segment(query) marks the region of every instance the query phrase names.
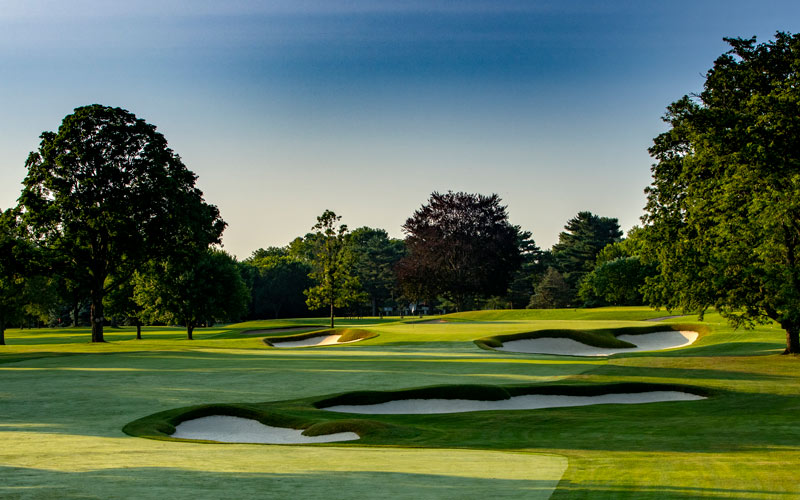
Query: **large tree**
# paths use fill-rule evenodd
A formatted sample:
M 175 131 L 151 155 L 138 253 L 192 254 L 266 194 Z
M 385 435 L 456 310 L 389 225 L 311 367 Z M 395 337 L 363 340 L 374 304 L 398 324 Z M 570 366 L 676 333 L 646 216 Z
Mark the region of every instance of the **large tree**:
M 563 276 L 571 291 L 571 303 L 576 300 L 579 282 L 594 268 L 597 256 L 602 249 L 608 244 L 620 241 L 622 233 L 616 218 L 601 217 L 586 211 L 582 211 L 568 221 L 563 232 L 559 233 L 559 240 L 552 248 L 552 255 L 557 269 Z
M 443 294 L 461 310 L 475 298 L 505 294 L 513 274 L 521 265 L 519 229 L 509 223 L 505 205 L 501 205 L 501 199 L 495 193 L 489 196 L 452 191 L 442 194 L 434 192 L 428 202 L 415 212 L 403 225 L 409 254 L 398 264 L 398 270 L 405 289 L 416 298 L 434 297 Z
M 0 212 L 0 346 L 5 344 L 4 331 L 12 321 L 20 319 L 24 314 L 23 304 L 24 288 L 24 278 L 26 274 L 26 263 L 28 259 L 25 243 L 19 232 L 17 221 L 17 214 L 12 209 Z
M 712 306 L 736 326 L 775 320 L 786 332 L 786 353 L 800 353 L 800 142 L 800 35 L 778 33 L 773 41 L 757 44 L 755 39 L 729 38 L 730 50 L 718 58 L 706 75 L 703 92 L 694 97 L 686 96 L 670 105 L 665 118 L 670 130 L 656 137 L 649 153 L 658 161 L 652 168 L 653 183 L 646 191 L 648 198 L 644 220 L 648 225 L 646 250 L 658 263 L 660 274 L 649 281 L 645 296 L 654 305 L 702 312 Z
M 254 252 L 252 256 L 243 263 L 250 275 L 251 285 L 251 295 L 250 316 L 255 319 L 263 319 L 269 317 L 300 317 L 308 312 L 305 302 L 304 290 L 311 286 L 309 275 L 312 267 L 306 263 L 288 255 L 285 250 L 272 248 L 267 250 L 261 249 Z
M 308 306 L 312 309 L 328 308 L 330 313 L 330 327 L 334 328 L 335 307 L 348 307 L 361 300 L 364 296 L 358 279 L 354 274 L 354 259 L 351 249 L 347 243 L 348 227 L 344 224 L 340 224 L 341 216 L 337 216 L 333 211 L 325 210 L 323 214 L 317 218 L 317 223 L 313 227 L 316 232 L 316 237 L 310 239 L 313 243 L 311 260 L 312 270 L 309 277 L 317 284 L 305 291 Z
M 193 259 L 181 258 L 172 258 L 156 262 L 150 262 L 145 271 L 136 273 L 134 280 L 134 300 L 142 309 L 142 315 L 153 321 L 160 321 L 171 324 L 183 324 L 186 328 L 188 341 L 193 339 L 193 331 L 198 325 L 227 320 L 235 320 L 245 311 L 249 300 L 249 294 L 242 279 L 235 259 L 223 251 L 210 248 L 199 253 Z
M 394 267 L 405 254 L 405 243 L 401 240 L 390 238 L 386 230 L 362 227 L 356 229 L 350 233 L 349 242 L 355 261 L 354 271 L 369 299 L 373 316 L 377 316 L 377 307 L 398 295 L 397 291 L 398 285 Z
M 109 277 L 127 280 L 141 264 L 149 259 L 162 257 L 184 246 L 204 246 L 218 242 L 225 225 L 216 207 L 205 203 L 200 190 L 195 187 L 196 176 L 167 145 L 167 141 L 156 129 L 126 110 L 98 105 L 78 108 L 64 119 L 57 133 L 44 131 L 38 151 L 30 153 L 26 165 L 28 170 L 20 200 L 23 220 L 40 244 L 50 249 L 58 258 L 53 264 L 54 270 L 69 268 L 78 288 L 87 290 L 91 301 L 92 342 L 103 342 L 103 297 L 115 284 Z

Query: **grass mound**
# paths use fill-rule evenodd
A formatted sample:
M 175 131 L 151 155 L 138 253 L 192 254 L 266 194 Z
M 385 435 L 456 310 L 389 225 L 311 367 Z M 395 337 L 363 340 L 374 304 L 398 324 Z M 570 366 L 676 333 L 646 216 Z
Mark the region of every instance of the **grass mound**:
M 361 340 L 377 337 L 377 333 L 365 329 L 349 328 L 338 329 L 328 329 L 318 330 L 291 335 L 269 337 L 264 339 L 264 343 L 273 348 L 275 343 L 304 340 L 321 336 L 336 335 L 340 335 L 339 343 Z
M 708 332 L 708 327 L 703 325 L 689 324 L 655 324 L 620 328 L 583 330 L 575 329 L 549 329 L 503 335 L 498 335 L 480 338 L 474 341 L 477 346 L 486 350 L 493 350 L 502 346 L 506 342 L 529 339 L 550 338 L 567 338 L 590 346 L 604 348 L 634 348 L 636 345 L 617 339 L 618 335 L 635 335 L 661 332 L 669 330 L 676 331 L 692 330 L 702 334 Z
M 502 387 L 490 385 L 444 385 L 394 391 L 359 391 L 342 394 L 314 402 L 313 406 L 319 409 L 331 406 L 344 405 L 365 405 L 378 404 L 401 399 L 468 399 L 494 401 L 508 399 L 512 396 Z

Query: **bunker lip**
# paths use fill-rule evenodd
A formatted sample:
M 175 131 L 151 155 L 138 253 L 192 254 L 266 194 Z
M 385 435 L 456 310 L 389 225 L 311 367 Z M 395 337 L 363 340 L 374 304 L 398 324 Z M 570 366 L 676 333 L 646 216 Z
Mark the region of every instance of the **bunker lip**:
M 316 436 L 305 436 L 302 429 L 295 429 L 269 426 L 252 419 L 223 415 L 213 415 L 184 421 L 177 425 L 171 437 L 179 439 L 211 441 L 226 443 L 273 444 L 303 444 L 351 441 L 360 439 L 359 435 L 353 432 L 345 432 Z
M 494 349 L 503 351 L 524 353 L 595 357 L 600 356 L 607 356 L 620 353 L 667 350 L 688 346 L 695 342 L 699 336 L 698 332 L 685 330 L 680 331 L 666 330 L 667 331 L 649 333 L 617 336 L 618 339 L 636 345 L 632 348 L 617 347 L 613 348 L 607 348 L 591 346 L 572 339 L 559 337 L 545 337 L 507 341 Z
M 375 404 L 353 405 L 338 405 L 319 408 L 323 410 L 344 413 L 375 414 L 437 414 L 470 412 L 474 411 L 525 410 L 605 404 L 638 404 L 662 402 L 706 400 L 706 397 L 686 392 L 671 390 L 629 393 L 611 393 L 587 396 L 562 395 L 558 394 L 532 394 L 516 396 L 506 399 L 493 401 L 458 399 L 397 399 Z
M 362 339 L 340 342 L 339 339 L 343 336 L 340 334 L 335 334 L 331 335 L 327 334 L 323 334 L 302 339 L 294 340 L 275 340 L 267 342 L 275 348 L 284 348 L 305 347 L 322 346 L 346 344 L 361 341 Z

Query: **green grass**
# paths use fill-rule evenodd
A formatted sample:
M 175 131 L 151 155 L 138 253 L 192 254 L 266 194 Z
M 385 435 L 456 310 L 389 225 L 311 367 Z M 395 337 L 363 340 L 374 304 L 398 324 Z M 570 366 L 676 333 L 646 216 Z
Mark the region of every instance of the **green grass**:
M 605 359 L 582 359 L 480 350 L 473 342 L 477 339 L 552 329 L 603 330 L 645 326 L 638 319 L 668 315 L 636 308 L 581 311 L 528 311 L 461 313 L 444 325 L 368 319 L 350 325 L 379 335 L 354 344 L 313 349 L 271 349 L 243 331 L 310 324 L 308 320 L 254 322 L 196 330 L 196 341 L 186 341 L 183 329 L 146 328 L 138 342 L 132 329 L 107 330 L 108 344 L 92 345 L 87 330 L 9 330 L 0 357 L 0 498 L 218 498 L 222 497 L 315 498 L 548 498 L 640 498 L 665 499 L 714 498 L 793 498 L 800 495 L 795 469 L 800 461 L 800 434 L 795 417 L 800 413 L 799 358 L 782 356 L 783 332 L 772 324 L 752 331 L 733 331 L 715 314 L 706 315 L 704 335 L 693 346 L 666 352 L 621 354 Z M 493 387 L 510 393 L 555 385 L 581 391 L 617 384 L 650 384 L 696 388 L 710 397 L 702 401 L 463 413 L 448 415 L 343 415 L 318 409 L 313 404 L 344 393 L 413 391 L 422 388 Z M 125 431 L 146 435 L 158 418 L 170 425 L 185 416 L 188 407 L 197 415 L 226 408 L 270 422 L 306 428 L 309 435 L 356 428 L 363 435 L 360 441 L 303 446 L 192 443 L 130 437 L 121 429 L 138 420 L 140 427 Z M 662 323 L 670 326 L 695 321 L 689 316 Z

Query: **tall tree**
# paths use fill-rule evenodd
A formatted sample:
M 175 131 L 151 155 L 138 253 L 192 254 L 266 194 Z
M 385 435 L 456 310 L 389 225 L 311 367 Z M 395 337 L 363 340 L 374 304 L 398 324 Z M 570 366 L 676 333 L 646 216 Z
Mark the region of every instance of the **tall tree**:
M 0 345 L 5 345 L 5 330 L 11 322 L 19 319 L 24 313 L 22 298 L 24 294 L 24 277 L 26 273 L 25 263 L 27 259 L 25 243 L 21 236 L 17 223 L 17 213 L 9 209 L 0 213 Z
M 550 266 L 545 273 L 541 281 L 537 284 L 533 294 L 527 307 L 531 309 L 539 309 L 562 308 L 569 306 L 571 298 L 571 291 L 562 274 Z
M 207 249 L 199 254 L 194 260 L 175 258 L 159 262 L 151 262 L 146 271 L 135 275 L 134 299 L 148 318 L 174 324 L 181 324 L 186 327 L 188 340 L 193 340 L 193 331 L 198 325 L 238 318 L 240 314 L 244 313 L 249 299 L 248 292 L 240 275 L 236 261 L 222 250 Z
M 312 229 L 316 230 L 316 237 L 312 239 L 314 243 L 312 258 L 312 270 L 309 275 L 317 284 L 305 291 L 308 305 L 311 309 L 320 309 L 328 306 L 330 313 L 330 327 L 334 328 L 335 307 L 347 307 L 362 299 L 361 287 L 357 277 L 353 275 L 354 261 L 352 251 L 346 241 L 348 230 L 347 226 L 339 223 L 341 216 L 337 216 L 333 211 L 325 210 L 323 214 L 317 218 L 317 222 Z
M 462 310 L 473 298 L 505 294 L 513 274 L 521 264 L 518 229 L 509 223 L 506 208 L 496 193 L 489 196 L 450 191 L 444 194 L 433 192 L 428 202 L 413 214 L 403 226 L 409 254 L 398 264 L 398 271 L 404 288 L 414 294 L 431 297 L 441 294 L 456 304 L 457 309 Z
M 587 211 L 581 211 L 575 217 L 569 220 L 565 226 L 565 230 L 559 234 L 559 241 L 552 247 L 552 255 L 557 269 L 563 276 L 571 291 L 571 303 L 577 298 L 578 285 L 585 275 L 594 268 L 597 255 L 606 245 L 620 240 L 623 233 L 620 228 L 617 219 L 597 216 Z
M 646 298 L 654 305 L 702 312 L 713 306 L 736 327 L 774 320 L 786 331 L 786 353 L 800 353 L 800 34 L 777 33 L 773 41 L 757 44 L 755 39 L 728 38 L 731 49 L 719 57 L 706 75 L 704 90 L 696 97 L 685 96 L 669 106 L 665 118 L 671 129 L 655 138 L 649 153 L 655 158 L 652 184 L 646 191 L 648 198 L 644 220 L 649 225 L 645 247 L 650 257 L 658 262 L 660 274 L 647 283 Z
M 518 309 L 526 307 L 529 302 L 535 286 L 540 281 L 547 268 L 545 254 L 534 242 L 531 232 L 522 230 L 518 227 L 516 227 L 518 234 L 518 244 L 520 251 L 522 262 L 520 267 L 513 275 L 508 289 L 507 296 L 509 302 L 512 308 Z
M 397 295 L 398 285 L 394 267 L 405 254 L 405 243 L 401 240 L 390 238 L 385 230 L 366 227 L 356 228 L 350 235 L 349 241 L 355 262 L 354 272 L 369 298 L 373 316 L 377 316 L 377 307 Z
M 39 242 L 61 257 L 60 265 L 71 267 L 77 271 L 74 275 L 80 286 L 88 290 L 91 302 L 92 342 L 103 342 L 103 297 L 114 284 L 108 278 L 128 279 L 144 261 L 166 255 L 184 246 L 206 245 L 218 242 L 225 225 L 216 207 L 204 203 L 201 190 L 195 187 L 196 177 L 167 145 L 167 141 L 156 129 L 126 110 L 98 105 L 76 108 L 74 113 L 65 117 L 57 133 L 43 132 L 38 150 L 30 154 L 26 163 L 28 171 L 20 199 L 24 222 Z

